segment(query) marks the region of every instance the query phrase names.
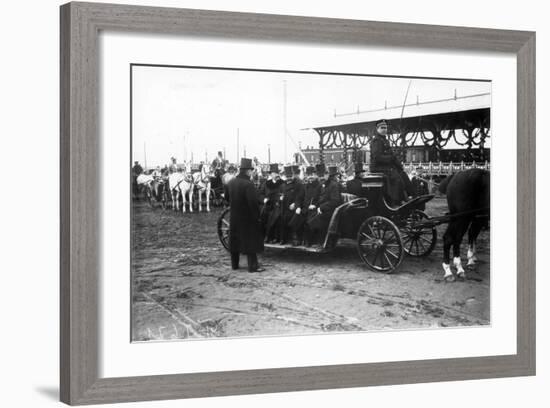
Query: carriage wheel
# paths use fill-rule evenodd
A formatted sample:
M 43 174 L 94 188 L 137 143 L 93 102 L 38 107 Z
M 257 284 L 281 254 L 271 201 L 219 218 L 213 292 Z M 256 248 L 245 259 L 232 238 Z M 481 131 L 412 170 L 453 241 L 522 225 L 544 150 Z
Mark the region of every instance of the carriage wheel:
M 420 257 L 429 255 L 435 247 L 437 239 L 437 231 L 435 225 L 429 225 L 414 227 L 414 222 L 424 220 L 429 218 L 427 214 L 420 210 L 414 210 L 405 220 L 405 224 L 401 229 L 403 245 L 404 251 L 409 255 L 416 257 Z
M 217 227 L 218 236 L 223 246 L 229 251 L 229 239 L 230 217 L 230 212 L 229 214 L 230 209 L 228 208 L 223 211 L 218 220 Z
M 385 217 L 375 216 L 369 218 L 363 222 L 359 229 L 357 237 L 357 246 L 360 258 L 371 268 L 376 271 L 391 273 L 399 266 L 403 259 L 404 254 L 401 236 L 398 229 L 394 223 Z

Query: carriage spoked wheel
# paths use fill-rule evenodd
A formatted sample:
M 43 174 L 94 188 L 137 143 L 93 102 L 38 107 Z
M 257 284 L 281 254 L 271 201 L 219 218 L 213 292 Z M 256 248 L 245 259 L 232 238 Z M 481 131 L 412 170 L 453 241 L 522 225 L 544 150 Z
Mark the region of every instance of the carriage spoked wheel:
M 410 256 L 421 257 L 429 255 L 435 247 L 437 239 L 437 231 L 435 225 L 427 225 L 415 226 L 415 222 L 429 219 L 429 216 L 421 210 L 415 210 L 404 220 L 406 224 L 402 226 L 401 231 L 404 251 Z
M 223 211 L 218 220 L 217 227 L 218 236 L 223 246 L 229 251 L 229 239 L 230 217 L 230 209 L 228 208 Z
M 382 272 L 391 273 L 399 266 L 403 259 L 404 255 L 402 240 L 399 230 L 393 222 L 386 218 L 381 216 L 374 216 L 365 220 L 358 230 L 357 241 L 357 246 L 360 257 L 371 269 Z

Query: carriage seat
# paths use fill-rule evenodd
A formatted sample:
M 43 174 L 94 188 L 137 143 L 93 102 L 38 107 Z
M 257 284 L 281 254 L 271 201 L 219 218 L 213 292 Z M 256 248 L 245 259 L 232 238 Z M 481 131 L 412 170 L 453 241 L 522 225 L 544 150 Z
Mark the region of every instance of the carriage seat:
M 385 176 L 384 173 L 369 173 L 361 179 L 363 188 L 382 188 L 384 185 L 384 180 Z
M 385 186 L 385 175 L 382 173 L 369 173 L 362 177 L 361 178 L 361 187 L 359 196 L 370 200 L 374 200 L 381 195 L 383 190 Z
M 347 203 L 359 197 L 355 195 L 350 193 L 341 193 L 341 199 L 342 203 Z

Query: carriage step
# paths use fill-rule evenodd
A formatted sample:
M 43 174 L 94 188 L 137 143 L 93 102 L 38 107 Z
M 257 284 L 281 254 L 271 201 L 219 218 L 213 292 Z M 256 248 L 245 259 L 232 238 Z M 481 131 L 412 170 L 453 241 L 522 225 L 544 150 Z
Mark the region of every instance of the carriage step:
M 289 250 L 293 250 L 303 252 L 321 253 L 328 252 L 328 250 L 324 248 L 317 246 L 310 246 L 310 247 L 302 245 L 281 244 L 273 243 L 265 243 L 264 246 L 265 248 L 276 249 Z

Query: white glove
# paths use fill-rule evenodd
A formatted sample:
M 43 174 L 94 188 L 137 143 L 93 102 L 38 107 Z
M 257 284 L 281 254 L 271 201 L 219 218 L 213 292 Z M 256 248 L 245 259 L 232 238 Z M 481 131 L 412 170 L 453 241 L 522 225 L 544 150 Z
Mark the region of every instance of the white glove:
M 301 213 L 301 209 L 302 208 L 298 207 L 295 212 L 296 212 L 297 215 L 300 215 Z
M 312 204 L 311 205 L 310 204 L 308 208 L 309 210 L 313 210 L 317 207 L 316 206 Z
M 289 208 L 292 212 L 296 207 L 294 203 L 293 202 L 292 204 L 290 204 Z
M 268 198 L 264 198 L 263 203 L 264 201 L 264 204 L 268 202 L 270 200 Z
M 281 201 L 282 201 L 284 197 L 281 195 L 279 199 Z
M 320 208 L 316 209 L 318 210 L 318 214 L 321 214 L 322 213 Z

